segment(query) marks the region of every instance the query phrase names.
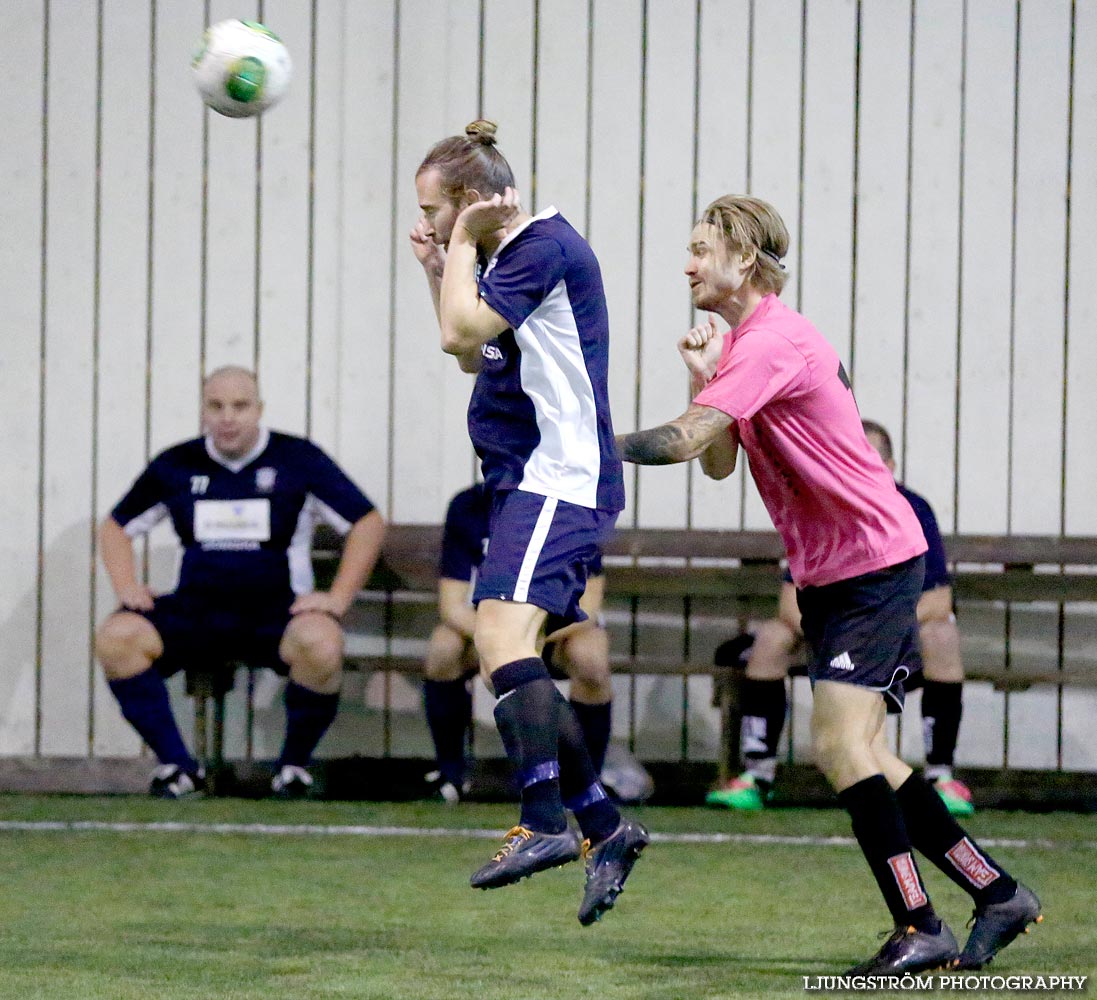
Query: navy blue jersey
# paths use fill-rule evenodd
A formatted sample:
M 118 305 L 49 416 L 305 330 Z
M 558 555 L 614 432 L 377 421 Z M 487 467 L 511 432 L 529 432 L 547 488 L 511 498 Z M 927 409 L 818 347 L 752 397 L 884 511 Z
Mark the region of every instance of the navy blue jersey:
M 484 483 L 479 483 L 454 495 L 448 507 L 444 527 L 439 573 L 441 577 L 461 581 L 473 581 L 485 554 L 488 539 L 491 508 L 491 494 Z M 600 575 L 604 572 L 600 555 L 589 563 L 587 569 L 590 576 Z
M 483 483 L 479 483 L 454 495 L 448 507 L 444 526 L 440 565 L 440 576 L 449 579 L 464 581 L 473 579 L 476 569 L 482 561 L 487 540 L 491 501 L 490 494 Z
M 354 523 L 374 509 L 373 504 L 320 448 L 305 439 L 263 429 L 255 449 L 238 461 L 230 461 L 216 453 L 205 437 L 175 445 L 156 456 L 113 510 L 112 517 L 133 538 L 169 516 L 183 549 L 178 590 L 228 594 L 268 595 L 309 592 L 314 586 L 310 551 L 313 528 L 322 519 L 344 534 Z
M 951 585 L 951 579 L 947 566 L 947 560 L 936 517 L 928 501 L 902 484 L 897 482 L 896 486 L 901 495 L 908 501 L 920 524 L 928 546 L 925 556 L 925 573 L 922 586 L 923 593 L 940 587 Z M 783 578 L 785 582 L 793 582 L 791 574 L 786 570 Z
M 482 364 L 470 402 L 468 416 L 469 431 L 489 487 L 494 490 L 520 489 L 589 508 L 618 511 L 624 508 L 623 472 L 616 450 L 608 397 L 608 315 L 599 265 L 588 243 L 551 207 L 508 235 L 484 268 L 478 284 L 482 299 L 512 327 L 481 348 Z
M 920 524 L 928 546 L 925 556 L 925 574 L 923 584 L 923 592 L 951 584 L 951 579 L 948 571 L 946 555 L 936 517 L 928 501 L 918 494 L 910 490 L 903 484 L 897 482 L 897 488 L 913 509 Z

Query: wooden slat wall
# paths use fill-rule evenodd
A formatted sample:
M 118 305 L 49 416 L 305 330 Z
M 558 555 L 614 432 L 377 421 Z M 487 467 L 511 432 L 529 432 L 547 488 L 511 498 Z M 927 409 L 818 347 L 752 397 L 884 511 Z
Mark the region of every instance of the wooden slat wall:
M 259 368 L 271 425 L 312 436 L 334 454 L 395 521 L 437 522 L 451 493 L 471 479 L 475 465 L 463 423 L 470 383 L 440 351 L 426 286 L 405 242 L 416 217 L 413 172 L 429 145 L 481 114 L 500 121 L 499 140 L 532 209 L 554 204 L 591 239 L 602 263 L 615 333 L 611 394 L 620 431 L 677 416 L 689 400 L 673 342 L 694 321 L 682 269 L 691 222 L 705 203 L 733 189 L 772 199 L 791 230 L 787 300 L 813 318 L 847 361 L 863 412 L 890 426 L 906 478 L 933 501 L 946 532 L 1096 533 L 1097 346 L 1097 234 L 1097 1 L 1077 0 L 862 3 L 851 0 L 236 0 L 177 3 L 170 0 L 33 0 L 0 6 L 6 127 L 0 150 L 0 293 L 7 329 L 0 355 L 0 447 L 7 475 L 0 497 L 0 641 L 0 754 L 132 754 L 138 749 L 92 662 L 91 631 L 114 602 L 95 552 L 94 528 L 150 455 L 197 430 L 200 374 L 229 361 Z M 296 76 L 284 103 L 257 123 L 205 114 L 193 89 L 188 60 L 205 23 L 229 16 L 258 16 L 288 41 Z M 766 528 L 769 522 L 744 472 L 719 485 L 680 467 L 630 472 L 626 523 L 647 527 Z M 150 544 L 150 576 L 164 586 L 174 571 L 170 539 L 160 532 Z

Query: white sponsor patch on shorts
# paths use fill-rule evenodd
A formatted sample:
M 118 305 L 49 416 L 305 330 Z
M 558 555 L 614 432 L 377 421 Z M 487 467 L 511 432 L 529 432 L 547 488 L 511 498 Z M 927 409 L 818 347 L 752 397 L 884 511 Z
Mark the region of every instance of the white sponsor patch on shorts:
M 965 837 L 946 852 L 946 856 L 955 868 L 973 885 L 978 888 L 984 888 L 994 881 L 999 874 L 986 860 L 975 847 L 969 838 Z
M 912 856 L 909 852 L 888 858 L 888 864 L 894 876 L 908 910 L 916 909 L 927 904 L 928 900 L 922 888 L 916 867 Z

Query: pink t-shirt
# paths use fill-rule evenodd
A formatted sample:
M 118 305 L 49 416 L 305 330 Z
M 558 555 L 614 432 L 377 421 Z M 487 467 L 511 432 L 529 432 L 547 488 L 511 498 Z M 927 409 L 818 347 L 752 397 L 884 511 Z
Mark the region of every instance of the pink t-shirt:
M 848 379 L 836 352 L 808 320 L 769 294 L 743 323 L 726 335 L 716 375 L 693 401 L 719 410 L 734 418 L 758 491 L 785 545 L 791 574 L 798 587 L 819 586 L 893 566 L 925 552 L 928 546 L 913 510 L 896 489 L 894 478 L 866 437 Z

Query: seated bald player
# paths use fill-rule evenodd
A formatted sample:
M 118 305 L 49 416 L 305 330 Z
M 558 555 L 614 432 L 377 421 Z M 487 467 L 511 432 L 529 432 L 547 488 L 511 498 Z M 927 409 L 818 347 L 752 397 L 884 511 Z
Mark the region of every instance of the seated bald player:
M 275 795 L 288 798 L 307 797 L 314 785 L 308 769 L 312 753 L 336 715 L 341 684 L 344 636 L 340 621 L 376 563 L 386 525 L 370 500 L 320 448 L 305 439 L 265 428 L 256 376 L 248 369 L 228 365 L 209 374 L 202 387 L 203 436 L 170 447 L 154 458 L 99 528 L 100 550 L 120 607 L 98 627 L 96 653 L 123 715 L 159 759 L 149 788 L 152 796 L 175 799 L 203 791 L 206 775 L 185 744 L 171 710 L 164 680 L 181 669 L 242 661 L 268 667 L 285 677 L 286 733 L 270 788 Z M 170 593 L 156 595 L 136 577 L 133 540 L 169 517 L 183 550 L 178 586 Z M 330 590 L 315 591 L 310 556 L 312 528 L 321 519 L 346 536 L 342 556 Z

